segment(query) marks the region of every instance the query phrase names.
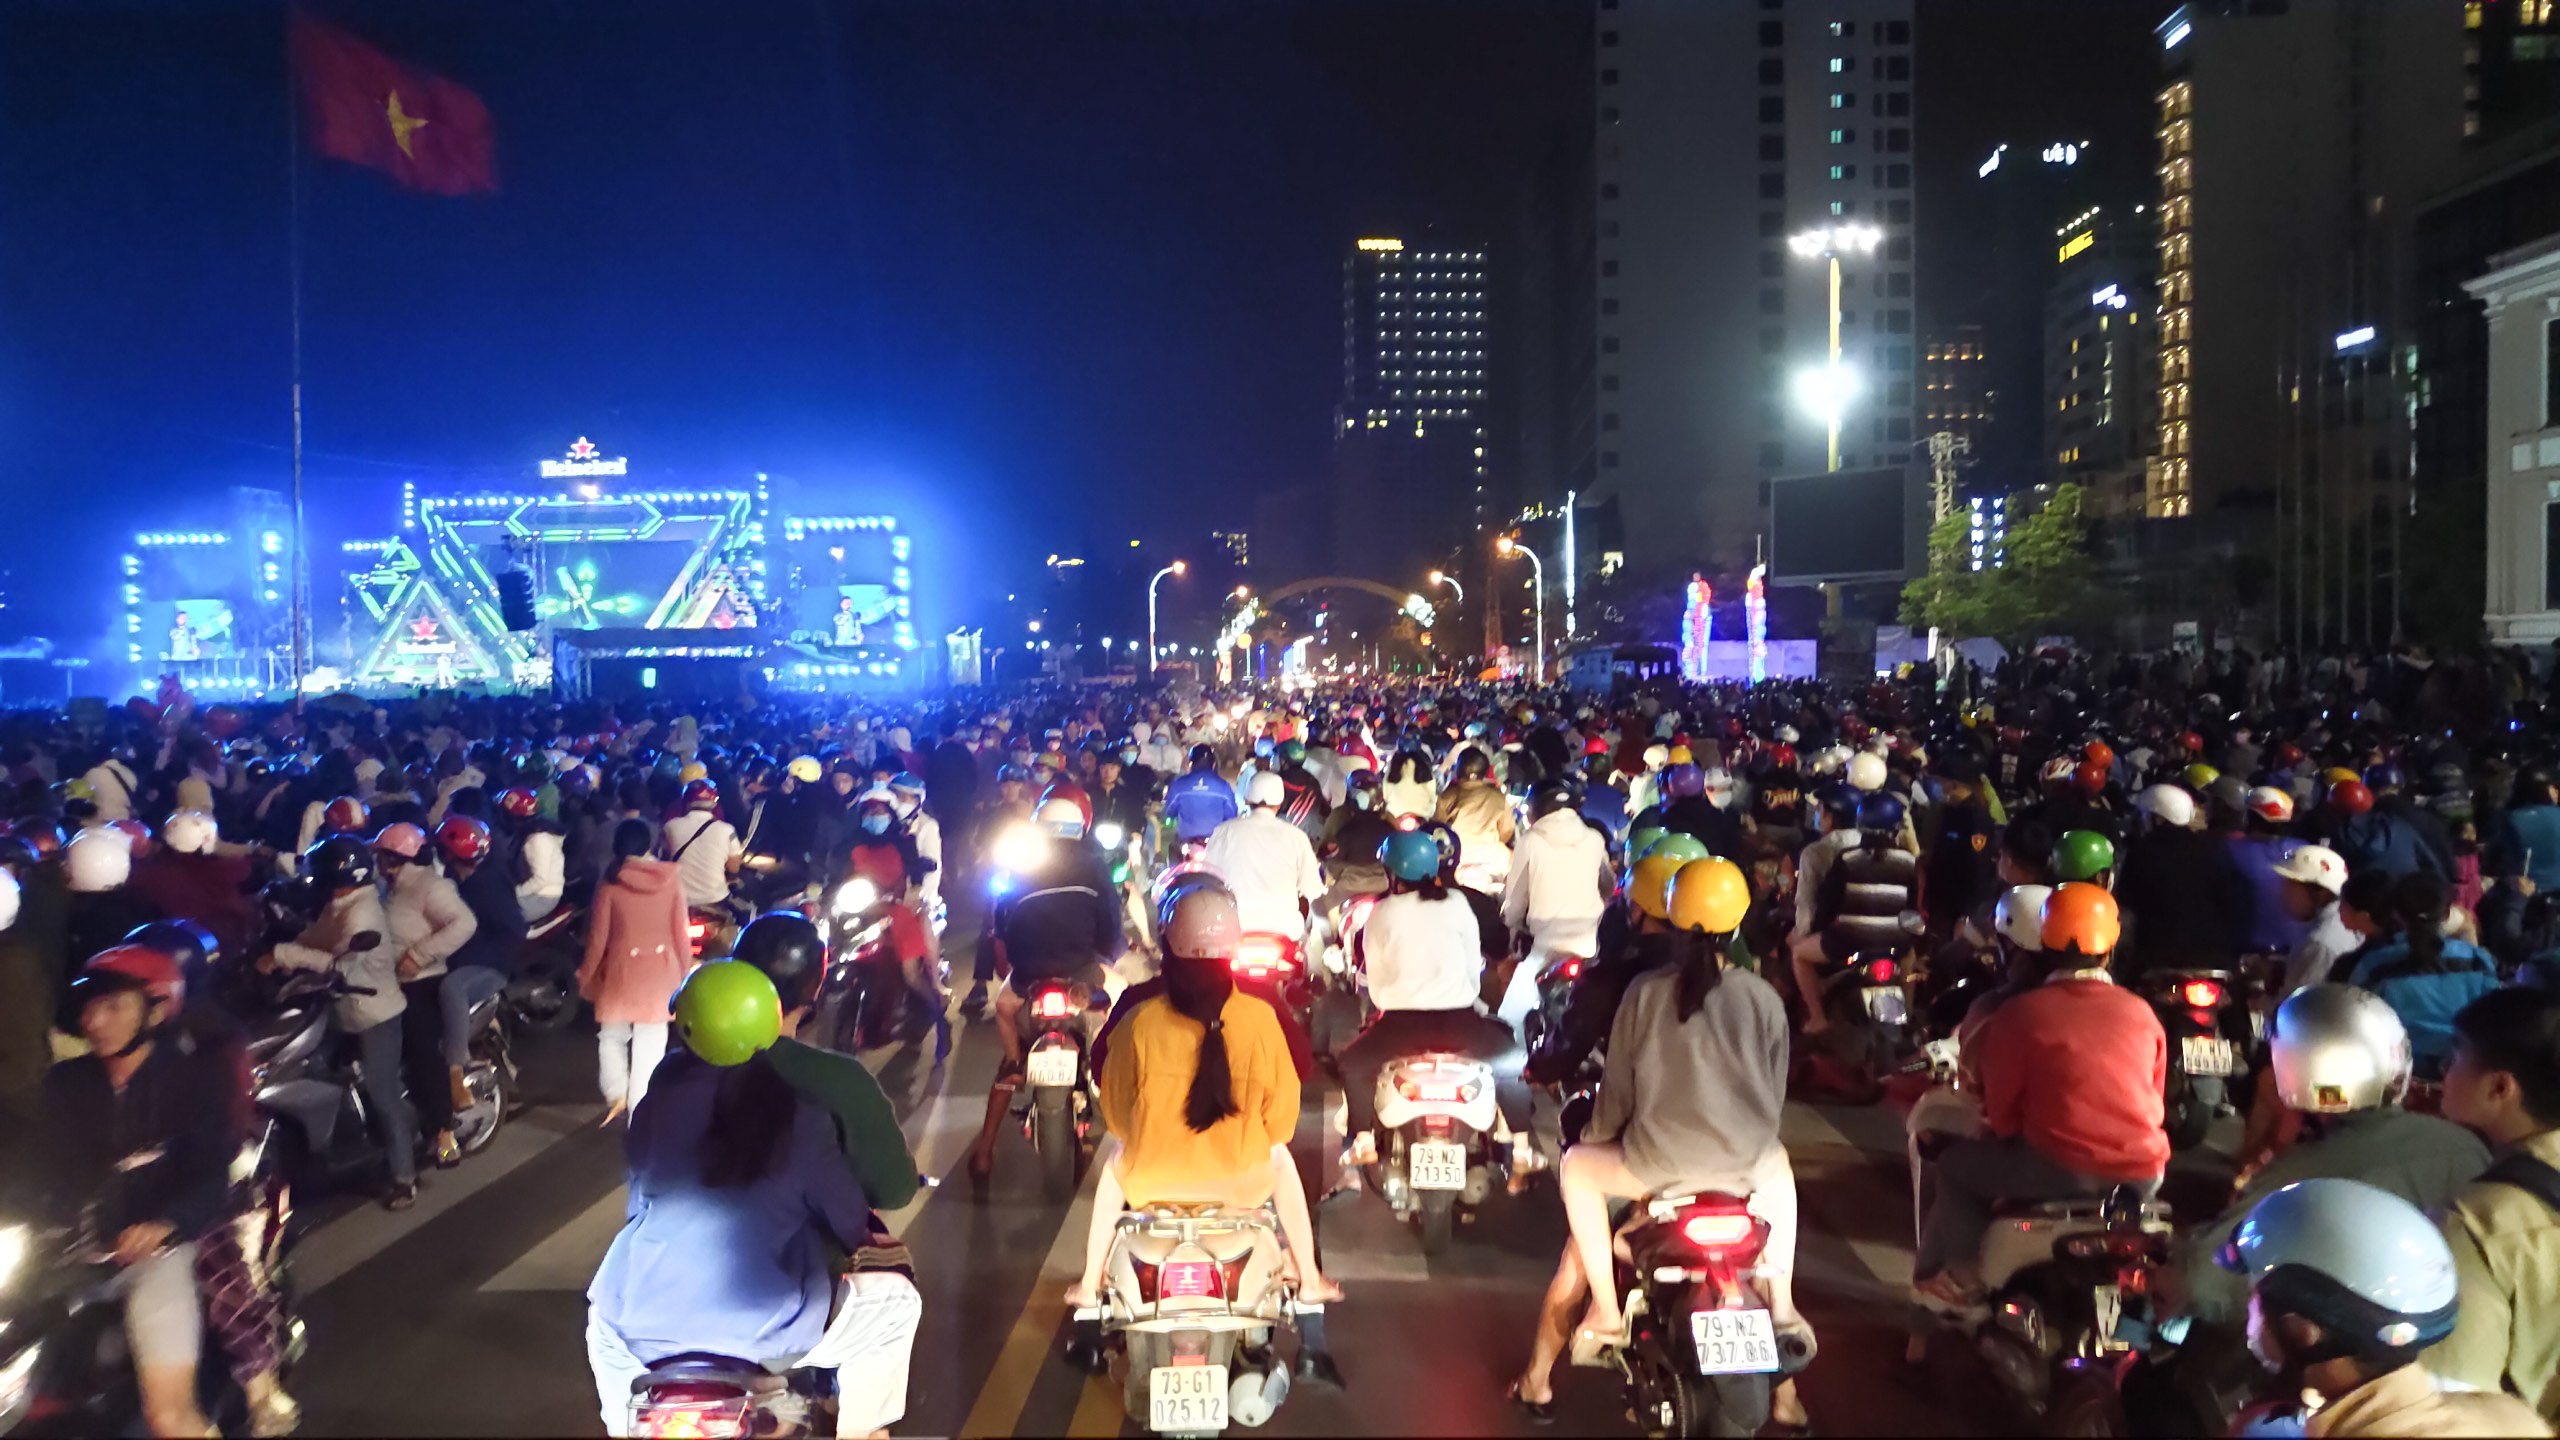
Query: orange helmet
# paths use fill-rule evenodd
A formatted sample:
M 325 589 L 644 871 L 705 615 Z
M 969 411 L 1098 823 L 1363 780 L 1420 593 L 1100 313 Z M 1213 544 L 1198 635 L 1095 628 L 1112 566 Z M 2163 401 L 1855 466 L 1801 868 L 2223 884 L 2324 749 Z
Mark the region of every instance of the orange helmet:
M 2107 766 L 2093 760 L 2084 760 L 2072 773 L 2072 783 L 2082 794 L 2093 798 L 2103 793 L 2109 781 L 2109 770 Z
M 2069 952 L 2092 958 L 2107 956 L 2117 947 L 2121 932 L 2120 910 L 2113 894 L 2102 886 L 2084 882 L 2068 882 L 2054 889 L 2046 900 L 2040 925 L 2040 939 L 2046 953 Z
M 2102 740 L 2091 740 L 2084 745 L 2080 757 L 2085 761 L 2094 763 L 2103 768 L 2113 767 L 2116 757 L 2110 746 Z

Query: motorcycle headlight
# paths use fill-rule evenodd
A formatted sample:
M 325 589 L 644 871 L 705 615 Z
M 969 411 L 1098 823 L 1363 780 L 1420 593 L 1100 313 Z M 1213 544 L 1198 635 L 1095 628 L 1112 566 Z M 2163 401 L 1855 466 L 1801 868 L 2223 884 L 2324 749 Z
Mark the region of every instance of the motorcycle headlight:
M 861 914 L 876 904 L 879 898 L 877 887 L 867 879 L 855 878 L 844 883 L 836 892 L 832 902 L 833 913 L 840 917 L 849 917 Z
M 1095 827 L 1094 833 L 1097 843 L 1106 851 L 1118 850 L 1125 842 L 1127 837 L 1124 828 L 1116 822 L 1102 822 Z
M 999 868 L 1008 872 L 1019 873 L 1036 867 L 1045 854 L 1048 843 L 1047 834 L 1028 822 L 1018 822 L 999 835 L 993 848 L 993 859 Z
M 0 1293 L 6 1293 L 14 1284 L 25 1264 L 29 1253 L 32 1237 L 29 1228 L 24 1225 L 0 1225 Z

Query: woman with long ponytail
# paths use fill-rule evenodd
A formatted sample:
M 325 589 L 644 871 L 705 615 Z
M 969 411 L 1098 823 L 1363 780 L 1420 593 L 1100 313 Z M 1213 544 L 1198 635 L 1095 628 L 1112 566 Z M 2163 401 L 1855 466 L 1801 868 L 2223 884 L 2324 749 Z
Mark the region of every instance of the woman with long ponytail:
M 1191 1201 L 1248 1209 L 1273 1200 L 1298 1274 L 1298 1296 L 1321 1304 L 1342 1294 L 1317 1264 L 1311 1213 L 1288 1143 L 1297 1125 L 1302 1087 L 1281 1020 L 1268 1001 L 1237 988 L 1230 970 L 1243 931 L 1232 892 L 1212 883 L 1178 891 L 1160 920 L 1164 956 L 1160 992 L 1134 1004 L 1113 1020 L 1101 1063 L 1100 1104 L 1109 1136 L 1097 1156 L 1099 1173 L 1083 1275 L 1066 1298 L 1079 1309 L 1096 1303 L 1119 1214 L 1125 1205 Z
M 1748 882 L 1732 861 L 1711 857 L 1689 862 L 1672 875 L 1658 907 L 1674 933 L 1675 964 L 1645 972 L 1629 985 L 1611 1026 L 1603 1083 L 1583 1141 L 1566 1151 L 1557 1172 L 1571 1234 L 1541 1309 L 1529 1366 L 1511 1387 L 1513 1402 L 1536 1419 L 1550 1415 L 1552 1367 L 1570 1345 L 1579 1363 L 1625 1343 L 1626 1321 L 1612 1285 L 1610 1202 L 1676 1192 L 1712 1191 L 1743 1195 L 1768 1229 L 1761 1260 L 1775 1324 L 1810 1336 L 1793 1300 L 1791 1279 L 1797 1218 L 1794 1178 L 1777 1131 L 1788 1069 L 1789 1035 L 1783 1004 L 1764 980 L 1731 960 L 1733 936 L 1752 906 Z M 1802 1408 L 1788 1384 L 1772 1395 L 1773 1416 L 1782 1423 L 1802 1423 Z M 1565 1329 L 1589 1297 L 1578 1333 Z
M 2387 905 L 2399 931 L 2398 940 L 2373 947 L 2352 970 L 2349 982 L 2373 992 L 2390 1005 L 2408 1031 L 2418 1079 L 2439 1079 L 2452 1046 L 2452 1017 L 2467 1003 L 2499 986 L 2495 962 L 2477 946 L 2446 934 L 2450 897 L 2443 881 L 2421 870 L 2398 880 L 2391 888 Z

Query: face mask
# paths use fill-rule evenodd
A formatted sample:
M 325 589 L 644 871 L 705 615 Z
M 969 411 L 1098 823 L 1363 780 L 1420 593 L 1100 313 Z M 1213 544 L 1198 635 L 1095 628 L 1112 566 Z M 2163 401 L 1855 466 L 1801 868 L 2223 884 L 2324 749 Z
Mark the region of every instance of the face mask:
M 875 836 L 885 834 L 889 829 L 891 822 L 891 816 L 874 813 L 863 816 L 860 823 L 863 830 Z
M 1350 799 L 1355 806 L 1364 810 L 1373 808 L 1375 801 L 1374 793 L 1364 790 L 1352 792 Z
M 1128 765 L 1136 763 L 1139 754 L 1135 747 L 1123 748 L 1119 753 L 1122 763 Z

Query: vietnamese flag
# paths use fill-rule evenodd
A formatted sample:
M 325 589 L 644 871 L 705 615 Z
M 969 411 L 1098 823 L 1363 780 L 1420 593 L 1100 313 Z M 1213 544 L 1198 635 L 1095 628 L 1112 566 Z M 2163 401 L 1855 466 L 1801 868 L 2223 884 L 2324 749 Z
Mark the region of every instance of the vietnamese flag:
M 314 149 L 326 156 L 383 171 L 408 188 L 443 196 L 495 191 L 493 123 L 486 107 L 475 92 L 439 75 L 401 63 L 345 31 L 296 11 L 289 20 L 289 48 Z

